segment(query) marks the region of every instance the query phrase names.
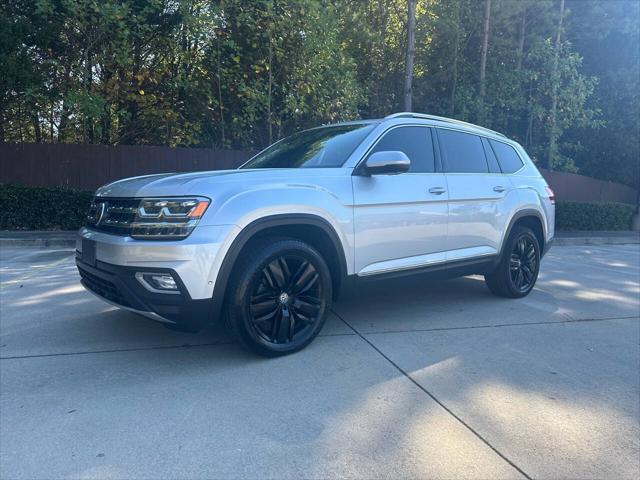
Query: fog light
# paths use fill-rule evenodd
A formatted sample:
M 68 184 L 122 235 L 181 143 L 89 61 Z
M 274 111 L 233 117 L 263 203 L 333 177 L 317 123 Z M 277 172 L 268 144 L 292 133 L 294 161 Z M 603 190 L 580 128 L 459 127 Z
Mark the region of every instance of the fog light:
M 168 273 L 160 273 L 138 272 L 135 276 L 138 281 L 148 290 L 155 293 L 179 293 L 178 286 L 172 275 Z

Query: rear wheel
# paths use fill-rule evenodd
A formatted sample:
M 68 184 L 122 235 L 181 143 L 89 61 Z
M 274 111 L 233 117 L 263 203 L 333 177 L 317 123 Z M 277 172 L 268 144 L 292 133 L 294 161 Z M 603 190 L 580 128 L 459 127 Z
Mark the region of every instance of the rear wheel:
M 491 273 L 485 275 L 485 280 L 491 292 L 499 296 L 511 298 L 518 298 L 526 296 L 533 288 L 538 277 L 540 260 L 540 247 L 534 232 L 527 227 L 515 226 L 506 242 L 503 255 L 497 268 Z
M 332 295 L 331 277 L 327 265 L 318 252 L 306 243 L 293 239 L 265 239 L 250 246 L 251 254 L 237 266 L 229 286 L 226 313 L 227 328 L 233 337 L 246 348 L 264 356 L 277 356 L 295 352 L 305 347 L 317 336 L 323 326 L 330 306 Z

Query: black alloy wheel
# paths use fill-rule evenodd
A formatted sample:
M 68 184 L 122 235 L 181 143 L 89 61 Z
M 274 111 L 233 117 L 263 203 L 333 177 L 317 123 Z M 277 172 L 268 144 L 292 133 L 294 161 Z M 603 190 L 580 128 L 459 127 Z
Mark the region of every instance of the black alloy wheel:
M 534 282 L 537 271 L 537 262 L 536 249 L 534 244 L 530 238 L 526 236 L 521 236 L 513 247 L 510 257 L 510 276 L 514 286 L 518 290 L 523 292 L 529 290 Z
M 538 276 L 540 264 L 540 246 L 537 238 L 531 229 L 523 226 L 515 226 L 505 242 L 502 256 L 496 268 L 491 272 L 484 275 L 486 283 L 491 292 L 496 295 L 511 298 L 519 298 L 528 295 L 533 288 Z
M 250 308 L 252 325 L 258 335 L 265 341 L 272 344 L 288 344 L 298 338 L 307 336 L 315 323 L 319 321 L 322 303 L 322 284 L 320 280 L 320 276 L 312 263 L 301 256 L 293 255 L 283 255 L 274 259 L 263 268 L 259 279 L 255 282 L 252 294 L 250 298 Z
M 234 271 L 228 290 L 225 319 L 228 331 L 243 347 L 265 356 L 277 356 L 295 352 L 305 347 L 316 337 L 322 328 L 331 305 L 332 291 L 331 277 L 327 264 L 319 253 L 310 245 L 295 239 L 268 238 L 251 244 L 249 248 L 250 254 L 243 258 Z

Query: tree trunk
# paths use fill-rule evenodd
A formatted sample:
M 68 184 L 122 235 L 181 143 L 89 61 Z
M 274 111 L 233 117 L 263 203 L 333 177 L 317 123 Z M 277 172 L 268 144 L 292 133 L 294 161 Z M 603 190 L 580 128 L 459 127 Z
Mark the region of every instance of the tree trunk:
M 92 88 L 92 61 L 90 48 L 87 44 L 85 51 L 85 90 L 88 99 L 90 97 Z M 83 117 L 84 121 L 84 143 L 94 144 L 94 134 L 93 117 L 92 119 L 85 110 Z
M 408 11 L 407 34 L 407 44 L 405 64 L 404 93 L 404 111 L 412 111 L 412 93 L 413 71 L 415 52 L 415 22 L 416 0 L 408 0 Z
M 53 143 L 54 141 L 54 120 L 55 122 L 54 114 L 55 116 L 54 108 L 54 104 L 52 101 L 50 110 L 49 131 L 49 143 Z
M 57 142 L 62 143 L 64 142 L 67 126 L 69 115 L 69 108 L 68 103 L 63 96 L 62 105 L 59 124 L 57 134 Z
M 34 133 L 35 143 L 42 143 L 42 131 L 40 123 L 39 114 L 37 110 L 33 106 L 31 115 L 32 119 L 32 124 L 34 129 Z
M 220 119 L 221 137 L 221 142 L 222 148 L 226 148 L 225 141 L 225 127 L 224 114 L 222 93 L 221 78 L 221 70 L 220 47 L 220 32 L 216 32 L 216 66 L 217 88 Z M 221 7 L 224 8 L 223 2 L 221 2 Z M 219 27 L 221 30 L 222 26 Z
M 551 171 L 553 170 L 556 153 L 558 134 L 556 130 L 557 124 L 557 110 L 559 81 L 558 74 L 558 68 L 559 56 L 561 45 L 561 36 L 564 11 L 564 0 L 560 0 L 560 10 L 556 35 L 554 57 L 552 71 L 552 101 L 550 114 L 549 147 L 547 162 L 547 168 Z
M 111 101 L 107 85 L 109 84 L 109 80 L 114 76 L 111 67 L 103 64 L 101 67 L 101 73 L 100 77 L 101 81 L 101 92 L 104 99 L 106 100 L 99 120 L 101 125 L 100 142 L 102 144 L 111 144 L 112 115 L 111 108 Z
M 518 51 L 517 58 L 517 69 L 521 71 L 523 61 L 524 51 L 525 36 L 526 32 L 526 28 L 527 6 L 523 7 L 523 8 L 519 33 Z
M 137 98 L 138 93 L 140 89 L 140 81 L 138 78 L 141 68 L 142 63 L 141 42 L 139 38 L 134 37 L 133 44 L 133 63 L 130 76 L 130 90 L 129 94 L 124 97 L 128 99 L 125 101 L 127 116 L 123 133 L 119 141 L 122 143 L 132 145 L 138 143 L 139 130 L 138 127 L 139 105 Z M 126 78 L 128 74 L 127 70 L 123 70 L 122 74 Z
M 18 120 L 20 142 L 18 143 L 24 143 L 23 123 L 22 106 L 21 102 L 19 103 L 18 104 L 18 116 L 19 122 Z
M 268 93 L 267 116 L 268 138 L 268 145 L 271 145 L 273 141 L 272 109 L 272 96 L 273 74 L 272 76 L 273 66 L 272 64 L 273 60 L 273 46 L 272 44 L 273 40 L 271 34 L 269 39 L 268 56 Z
M 111 103 L 107 102 L 103 110 L 102 115 L 102 119 L 101 144 L 111 144 L 111 131 L 112 127 L 111 110 Z
M 527 127 L 525 135 L 525 144 L 527 147 L 531 147 L 533 143 L 533 124 L 534 120 L 533 107 L 533 81 L 529 79 L 529 86 L 528 105 L 529 109 L 527 121 Z
M 450 95 L 450 116 L 453 117 L 455 110 L 455 99 L 458 77 L 458 57 L 459 53 L 460 31 L 460 3 L 456 1 L 455 12 L 455 40 L 452 71 L 452 85 Z
M 5 142 L 9 139 L 6 138 L 5 126 L 6 122 L 5 117 L 6 119 L 5 112 L 5 108 L 2 102 L 0 102 L 0 142 Z
M 57 131 L 57 142 L 60 143 L 64 142 L 68 122 L 69 114 L 69 107 L 68 103 L 65 98 L 69 87 L 71 74 L 70 73 L 71 69 L 68 64 L 65 68 L 64 80 L 63 80 L 61 96 L 62 98 L 62 104 L 61 109 L 60 118 Z
M 488 45 L 490 22 L 491 0 L 485 0 L 484 19 L 484 25 L 482 46 L 481 53 L 480 77 L 479 82 L 479 93 L 481 98 L 484 98 L 486 91 L 486 65 Z

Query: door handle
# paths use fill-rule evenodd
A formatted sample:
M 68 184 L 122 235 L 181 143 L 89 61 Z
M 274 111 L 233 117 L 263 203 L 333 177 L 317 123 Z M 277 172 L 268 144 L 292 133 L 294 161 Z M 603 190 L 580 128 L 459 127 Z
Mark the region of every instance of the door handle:
M 428 189 L 429 193 L 437 195 L 440 195 L 446 192 L 446 189 L 442 187 L 432 187 Z
M 504 192 L 506 189 L 505 187 L 501 186 L 495 186 L 493 189 L 493 191 L 500 193 Z

